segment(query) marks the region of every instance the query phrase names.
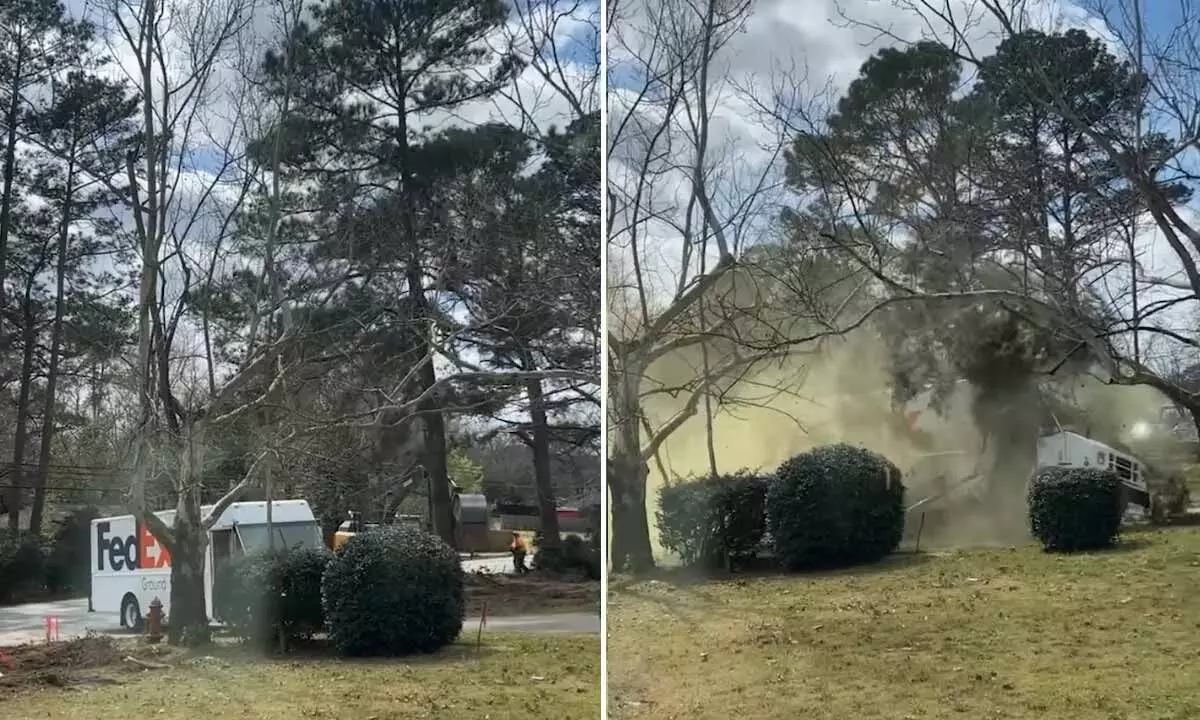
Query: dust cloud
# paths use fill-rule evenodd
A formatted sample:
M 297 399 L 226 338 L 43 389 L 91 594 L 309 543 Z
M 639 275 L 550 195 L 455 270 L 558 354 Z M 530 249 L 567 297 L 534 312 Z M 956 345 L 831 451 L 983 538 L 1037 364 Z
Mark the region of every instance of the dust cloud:
M 1028 538 L 1025 491 L 1036 448 L 1037 422 L 997 439 L 995 431 L 985 441 L 974 416 L 975 389 L 965 381 L 958 383 L 937 410 L 929 406 L 932 392 L 923 393 L 899 408 L 893 407 L 887 351 L 879 337 L 866 329 L 828 343 L 818 352 L 799 355 L 793 366 L 763 370 L 739 384 L 734 402 L 714 411 L 713 433 L 718 472 L 746 469 L 772 472 L 787 458 L 817 446 L 839 442 L 859 445 L 886 456 L 903 471 L 907 506 L 912 507 L 925 498 L 939 497 L 910 512 L 904 545 L 914 544 L 919 530 L 922 549 L 1015 544 Z M 1056 383 L 1055 393 L 1065 394 L 1087 422 L 1062 426 L 1107 442 L 1132 436 L 1135 419 L 1157 418 L 1160 396 L 1148 388 L 1113 387 L 1086 376 Z M 658 491 L 664 483 L 709 472 L 704 413 L 702 409 L 665 441 L 659 457 L 663 467 L 651 460 L 648 492 L 651 533 L 657 554 L 663 554 L 654 520 Z M 666 358 L 651 370 L 649 383 L 674 385 L 695 367 L 690 359 Z M 658 396 L 643 407 L 656 427 L 676 412 L 684 400 L 664 401 Z M 1035 417 L 1040 413 L 1036 391 L 1028 402 L 1035 406 L 1018 416 Z
M 1140 422 L 1149 422 L 1157 419 L 1164 402 L 1163 396 L 1152 388 L 1144 386 L 1116 386 L 1103 384 L 1097 377 L 1082 376 L 1060 384 L 1060 388 L 1069 403 L 1078 409 L 1079 418 L 1070 424 L 1073 431 L 1111 444 L 1136 445 L 1143 440 L 1135 428 Z

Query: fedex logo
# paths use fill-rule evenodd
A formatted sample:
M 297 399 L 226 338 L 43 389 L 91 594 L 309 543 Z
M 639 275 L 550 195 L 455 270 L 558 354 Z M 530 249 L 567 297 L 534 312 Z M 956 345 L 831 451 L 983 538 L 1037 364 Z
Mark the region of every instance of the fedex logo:
M 96 570 L 122 571 L 140 569 L 157 569 L 170 567 L 170 555 L 143 523 L 134 521 L 134 533 L 124 537 L 119 531 L 114 534 L 111 521 L 101 521 L 96 524 Z

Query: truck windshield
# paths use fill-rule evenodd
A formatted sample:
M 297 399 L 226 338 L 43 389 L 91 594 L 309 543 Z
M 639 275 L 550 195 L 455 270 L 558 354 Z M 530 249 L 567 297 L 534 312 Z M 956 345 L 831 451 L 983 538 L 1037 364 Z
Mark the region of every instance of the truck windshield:
M 274 537 L 274 549 L 278 550 L 305 547 L 322 547 L 324 543 L 318 522 L 313 521 L 293 523 L 274 523 L 272 530 Z M 237 531 L 248 554 L 268 549 L 267 525 L 263 524 L 238 524 Z

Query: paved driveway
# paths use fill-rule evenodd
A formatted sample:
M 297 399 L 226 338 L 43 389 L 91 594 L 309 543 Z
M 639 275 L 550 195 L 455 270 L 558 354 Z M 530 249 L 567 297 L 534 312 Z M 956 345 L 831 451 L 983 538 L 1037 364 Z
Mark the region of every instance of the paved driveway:
M 93 632 L 117 635 L 123 634 L 117 613 L 88 613 L 86 598 L 0 608 L 0 647 L 45 640 L 45 617 L 50 616 L 58 618 L 60 639 L 65 639 Z M 600 633 L 600 619 L 597 613 L 563 613 L 546 615 L 496 617 L 487 619 L 487 628 L 498 631 L 535 632 Z M 512 561 L 509 555 L 489 556 L 462 560 L 464 571 L 473 572 L 512 573 Z M 465 628 L 477 627 L 479 618 L 467 618 Z
M 120 636 L 129 634 L 120 627 L 119 616 L 115 613 L 88 613 L 86 598 L 0 608 L 0 647 L 44 641 L 45 616 L 50 615 L 58 618 L 60 639 L 81 636 L 91 632 Z M 601 630 L 599 613 L 557 613 L 537 615 L 488 617 L 486 630 L 506 632 L 598 634 Z M 464 635 L 478 628 L 479 618 L 467 618 L 464 624 Z
M 465 572 L 478 572 L 504 574 L 510 574 L 514 571 L 512 556 L 508 554 L 490 554 L 477 556 L 473 558 L 463 558 L 461 564 Z M 527 558 L 526 563 L 531 562 Z

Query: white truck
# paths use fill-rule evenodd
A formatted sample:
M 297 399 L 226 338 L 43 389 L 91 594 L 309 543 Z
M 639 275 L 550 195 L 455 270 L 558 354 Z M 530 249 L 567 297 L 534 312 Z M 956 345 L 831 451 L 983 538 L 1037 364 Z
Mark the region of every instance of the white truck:
M 1136 458 L 1107 445 L 1073 432 L 1061 431 L 1039 437 L 1037 442 L 1035 466 L 1030 470 L 1028 481 L 1032 481 L 1038 470 L 1048 467 L 1107 468 L 1116 474 L 1122 485 L 1126 505 L 1139 507 L 1144 515 L 1153 515 L 1154 496 L 1147 483 L 1148 468 Z M 982 469 L 987 467 L 986 458 L 976 457 L 973 471 L 962 472 L 973 453 L 959 451 L 953 452 L 928 453 L 906 472 L 906 477 L 934 477 L 933 491 L 907 507 L 908 512 L 928 508 L 936 503 L 940 505 L 987 502 L 988 474 Z M 955 465 L 951 461 L 959 457 L 968 459 Z M 1030 490 L 1027 482 L 1025 488 L 1026 496 Z M 960 471 L 956 476 L 953 472 L 954 468 Z
M 1151 496 L 1147 483 L 1145 466 L 1135 458 L 1104 444 L 1075 433 L 1064 431 L 1040 437 L 1037 446 L 1037 468 L 1054 467 L 1097 467 L 1112 470 L 1120 480 L 1124 489 L 1127 503 L 1141 507 L 1149 514 L 1151 507 Z
M 171 558 L 146 526 L 132 515 L 97 518 L 91 522 L 91 579 L 89 597 L 89 612 L 119 613 L 122 628 L 141 629 L 145 611 L 155 597 L 162 601 L 164 616 L 170 613 Z M 240 555 L 268 549 L 267 502 L 234 502 L 221 515 L 210 531 L 204 573 L 206 607 L 213 608 L 213 581 L 217 571 L 223 564 Z M 303 500 L 278 500 L 272 502 L 272 531 L 275 548 L 319 547 L 324 545 L 321 529 L 308 503 Z M 176 514 L 173 509 L 154 513 L 168 526 L 172 526 Z M 211 512 L 211 505 L 202 508 L 202 517 Z

